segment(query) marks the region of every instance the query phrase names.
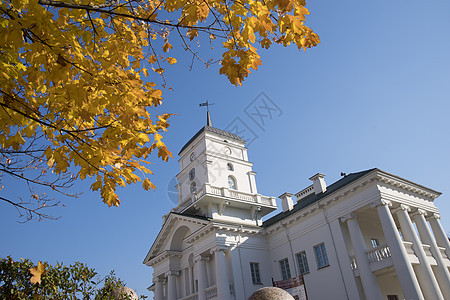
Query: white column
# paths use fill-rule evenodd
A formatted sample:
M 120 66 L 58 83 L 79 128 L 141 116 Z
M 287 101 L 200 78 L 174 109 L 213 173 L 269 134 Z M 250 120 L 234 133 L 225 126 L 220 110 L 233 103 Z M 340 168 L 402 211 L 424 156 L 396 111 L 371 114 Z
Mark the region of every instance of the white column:
M 427 299 L 444 299 L 438 285 L 430 264 L 427 258 L 421 242 L 414 228 L 408 212 L 412 210 L 410 208 L 402 203 L 399 208 L 395 211 L 399 221 L 403 237 L 406 241 L 413 242 L 412 247 L 419 260 L 419 264 L 414 266 L 418 280 L 423 292 L 424 297 Z
M 190 294 L 194 294 L 195 293 L 195 289 L 194 274 L 193 266 L 189 266 L 190 284 Z
M 177 292 L 176 279 L 177 273 L 175 272 L 170 272 L 167 274 L 168 280 L 168 287 L 167 292 L 168 290 L 167 296 L 167 300 L 176 300 L 177 298 Z
M 445 299 L 450 299 L 450 275 L 442 256 L 434 239 L 430 229 L 425 219 L 426 212 L 420 209 L 412 216 L 415 222 L 420 235 L 420 237 L 423 243 L 430 245 L 430 251 L 435 259 L 438 265 L 434 268 L 435 275 Z
M 196 265 L 196 270 L 198 281 L 198 300 L 206 300 L 206 295 L 205 290 L 208 286 L 207 272 L 206 265 L 206 258 L 199 256 L 196 260 L 195 267 Z
M 366 299 L 371 300 L 371 299 L 376 300 L 383 298 L 382 294 L 375 276 L 370 269 L 370 263 L 366 252 L 367 250 L 365 242 L 361 231 L 355 215 L 351 214 L 340 219 L 345 223 L 346 221 L 349 231 L 351 240 L 355 253 L 355 257 L 357 262 L 358 268 Z
M 183 272 L 184 272 L 184 290 L 185 296 L 187 296 L 191 294 L 190 289 L 190 268 L 188 267 L 186 268 L 185 268 Z
M 164 280 L 160 278 L 156 278 L 155 281 L 155 291 L 154 300 L 162 300 L 164 299 L 163 288 L 163 282 Z
M 391 254 L 395 270 L 405 299 L 419 299 L 423 300 L 424 299 L 418 282 L 411 264 L 408 258 L 408 255 L 399 235 L 396 225 L 389 208 L 392 204 L 391 202 L 383 199 L 381 201 L 372 204 L 372 206 L 377 207 L 377 210 L 384 234 L 388 244 Z
M 227 268 L 225 258 L 225 254 L 224 249 L 219 248 L 214 251 L 214 255 L 216 276 L 216 283 L 217 293 L 218 299 L 225 300 L 230 299 L 229 286 L 228 278 L 227 273 Z
M 448 238 L 439 220 L 441 218 L 439 214 L 437 213 L 433 213 L 428 219 L 432 229 L 438 246 L 446 249 L 446 253 L 449 258 L 450 258 L 450 243 Z

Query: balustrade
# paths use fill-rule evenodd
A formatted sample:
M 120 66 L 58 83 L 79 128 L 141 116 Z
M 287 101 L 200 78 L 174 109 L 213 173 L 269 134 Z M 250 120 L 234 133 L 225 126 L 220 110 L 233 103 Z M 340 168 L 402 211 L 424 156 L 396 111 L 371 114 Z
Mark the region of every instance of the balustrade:
M 370 264 L 371 263 L 381 261 L 390 257 L 391 257 L 391 254 L 388 246 L 386 245 L 388 244 L 384 244 L 372 249 L 371 249 L 367 251 L 366 252 L 368 256 Z
M 194 294 L 189 295 L 182 298 L 179 300 L 197 300 L 198 298 L 198 293 L 194 293 Z
M 217 299 L 217 287 L 215 284 L 214 286 L 208 287 L 205 291 L 206 295 L 206 299 Z
M 264 196 L 257 194 L 252 194 L 235 190 L 230 189 L 223 187 L 219 187 L 211 186 L 208 184 L 204 184 L 198 191 L 194 193 L 194 198 L 196 202 L 198 200 L 206 194 L 211 194 L 224 197 L 228 197 L 239 200 L 247 202 L 256 203 L 260 203 L 266 205 L 276 206 L 275 198 L 271 197 Z M 187 201 L 181 206 L 183 207 L 186 205 L 191 203 L 191 201 Z

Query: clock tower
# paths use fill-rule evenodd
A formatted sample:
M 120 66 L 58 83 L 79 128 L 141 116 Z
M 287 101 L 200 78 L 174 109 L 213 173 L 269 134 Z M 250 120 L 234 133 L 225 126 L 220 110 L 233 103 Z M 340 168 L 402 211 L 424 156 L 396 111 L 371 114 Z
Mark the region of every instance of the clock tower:
M 252 163 L 248 161 L 247 150 L 245 142 L 241 137 L 226 131 L 212 127 L 209 115 L 207 125 L 200 129 L 182 148 L 179 153 L 179 158 L 180 171 L 177 175 L 178 206 L 171 211 L 178 213 L 201 216 L 213 219 L 249 225 L 261 225 L 261 217 L 277 209 L 275 198 L 260 195 L 257 190 L 255 178 L 255 174 L 252 170 Z

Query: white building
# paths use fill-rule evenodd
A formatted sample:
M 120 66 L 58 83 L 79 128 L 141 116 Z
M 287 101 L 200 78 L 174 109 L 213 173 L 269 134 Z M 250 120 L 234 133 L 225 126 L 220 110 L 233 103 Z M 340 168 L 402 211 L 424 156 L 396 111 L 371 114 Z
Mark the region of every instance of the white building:
M 311 177 L 312 185 L 295 194 L 296 201 L 289 192 L 281 195 L 282 212 L 262 222 L 262 217 L 277 209 L 275 198 L 258 194 L 252 164 L 248 159 L 244 140 L 233 134 L 205 125 L 179 152 L 180 172 L 177 176 L 178 205 L 163 217 L 163 226 L 143 263 L 153 268 L 153 283 L 150 287 L 156 300 L 193 299 L 247 299 L 256 289 L 272 285 L 272 280 L 281 280 L 304 274 L 308 299 L 450 299 L 450 243 L 439 221 L 440 216 L 433 202 L 441 193 L 378 169 L 349 174 L 331 185 L 326 186 L 323 173 Z

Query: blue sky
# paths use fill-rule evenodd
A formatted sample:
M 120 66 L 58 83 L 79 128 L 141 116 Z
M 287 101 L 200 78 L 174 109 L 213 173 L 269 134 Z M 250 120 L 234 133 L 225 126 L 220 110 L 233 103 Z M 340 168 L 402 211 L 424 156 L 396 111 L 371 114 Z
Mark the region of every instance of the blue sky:
M 157 186 L 156 192 L 146 192 L 137 187 L 130 187 L 119 192 L 122 203 L 120 208 L 109 208 L 101 202 L 99 195 L 88 190 L 89 182 L 77 184 L 74 191 L 83 193 L 80 198 L 66 201 L 66 208 L 53 210 L 54 214 L 61 216 L 61 220 L 18 224 L 15 209 L 0 202 L 1 256 L 12 255 L 16 260 L 21 257 L 52 262 L 61 261 L 68 264 L 81 260 L 105 276 L 111 269 L 141 294 L 151 295 L 145 288 L 151 284 L 151 269 L 141 264 L 161 226 L 161 216 L 175 206 L 167 194 L 179 169 L 176 155 L 181 147 L 205 124 L 205 111 L 197 105 L 207 99 L 215 104 L 211 109 L 214 127 L 225 129 L 237 117 L 250 128 L 257 137 L 249 146 L 249 159 L 253 162 L 259 193 L 276 197 L 287 191 L 294 193 L 309 185 L 308 178 L 318 172 L 325 173 L 328 185 L 340 178 L 340 172 L 350 173 L 375 167 L 444 193 L 435 202 L 443 218 L 442 223 L 446 232 L 450 232 L 450 143 L 449 139 L 450 113 L 450 3 L 446 1 L 382 1 L 308 1 L 310 13 L 307 22 L 320 36 L 322 44 L 304 53 L 294 48 L 275 47 L 261 53 L 263 65 L 238 88 L 231 85 L 215 66 L 206 69 L 198 64 L 189 72 L 190 61 L 173 52 L 180 62 L 165 73 L 174 91 L 165 91 L 165 103 L 157 110 L 178 114 L 171 118 L 171 125 L 163 140 L 176 157 L 165 164 L 152 157 L 154 175 L 151 179 Z M 281 110 L 260 127 L 244 112 L 263 91 Z

